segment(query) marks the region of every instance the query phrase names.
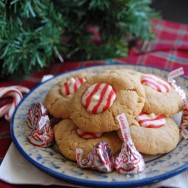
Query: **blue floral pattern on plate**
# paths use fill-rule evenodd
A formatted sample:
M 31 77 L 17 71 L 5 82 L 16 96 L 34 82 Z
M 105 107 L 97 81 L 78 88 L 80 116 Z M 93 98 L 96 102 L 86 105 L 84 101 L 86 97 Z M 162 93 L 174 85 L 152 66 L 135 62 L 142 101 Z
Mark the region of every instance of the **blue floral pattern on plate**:
M 47 148 L 41 148 L 34 146 L 28 142 L 26 136 L 29 129 L 26 124 L 26 116 L 28 109 L 32 103 L 41 102 L 43 103 L 43 101 L 49 89 L 53 87 L 56 83 L 68 76 L 70 76 L 82 72 L 88 72 L 97 73 L 109 69 L 132 69 L 146 73 L 150 73 L 159 75 L 165 78 L 168 76 L 168 72 L 164 70 L 159 69 L 150 67 L 134 65 L 127 65 L 114 64 L 110 65 L 105 65 L 89 67 L 68 72 L 57 76 L 45 82 L 40 84 L 36 87 L 28 94 L 24 98 L 19 105 L 14 114 L 11 124 L 11 133 L 13 141 L 24 157 L 30 161 L 34 165 L 49 174 L 60 179 L 74 183 L 89 186 L 96 186 L 100 187 L 105 186 L 111 187 L 118 186 L 139 186 L 148 184 L 163 180 L 173 176 L 188 169 L 188 140 L 181 139 L 177 147 L 171 152 L 167 154 L 160 156 L 148 157 L 150 156 L 144 156 L 146 163 L 146 168 L 143 173 L 138 174 L 134 175 L 122 175 L 116 172 L 109 173 L 107 174 L 87 169 L 80 169 L 75 162 L 68 160 L 61 155 L 54 146 Z M 187 93 L 188 89 L 188 83 L 186 78 L 182 77 L 177 77 L 177 82 Z

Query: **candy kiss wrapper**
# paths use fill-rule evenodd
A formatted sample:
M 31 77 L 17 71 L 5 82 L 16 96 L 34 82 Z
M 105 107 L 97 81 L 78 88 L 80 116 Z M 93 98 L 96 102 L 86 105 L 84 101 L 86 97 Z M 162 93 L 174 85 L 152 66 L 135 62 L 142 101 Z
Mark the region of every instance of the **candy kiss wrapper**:
M 50 146 L 53 142 L 54 138 L 54 133 L 52 128 L 51 125 L 49 117 L 48 117 L 46 108 L 39 102 L 40 103 L 35 103 L 31 105 L 32 106 L 28 109 L 27 116 L 27 123 L 28 125 L 31 129 L 28 135 L 28 139 L 33 145 L 41 147 L 46 147 Z
M 31 129 L 28 135 L 28 140 L 34 145 L 40 147 L 49 147 L 52 143 L 53 145 L 54 137 L 54 133 L 52 127 L 50 125 L 50 121 L 44 125 L 42 129 L 38 130 L 40 129 L 35 129 L 33 130 Z
M 44 126 L 47 121 L 49 121 L 49 118 L 47 114 L 47 109 L 39 102 L 37 103 L 33 103 L 28 110 L 27 115 L 27 122 L 28 126 L 32 129 L 41 129 L 43 125 Z
M 180 96 L 183 101 L 183 108 L 182 121 L 180 127 L 181 131 L 181 135 L 186 139 L 188 139 L 188 104 L 187 97 L 185 92 L 181 87 L 177 85 L 176 81 L 173 79 L 179 76 L 184 74 L 184 71 L 182 67 L 179 68 L 174 70 L 170 72 L 168 77 L 168 81 L 174 89 Z
M 180 126 L 181 130 L 181 132 L 182 136 L 186 139 L 188 139 L 188 104 L 187 102 L 184 106 L 183 110 L 182 121 Z
M 104 172 L 111 172 L 114 168 L 114 158 L 111 150 L 106 142 L 102 141 L 96 145 L 88 155 L 86 158 L 82 159 L 83 151 L 82 149 L 76 149 L 76 158 L 78 165 L 82 168 L 89 168 Z
M 127 119 L 124 113 L 117 116 L 116 117 L 119 123 L 123 138 L 124 142 L 122 146 L 121 151 L 119 155 L 115 160 L 115 167 L 118 172 L 122 174 L 136 174 L 142 172 L 145 168 L 145 163 L 143 158 L 141 154 L 137 151 L 133 142 L 130 134 L 129 125 L 127 121 Z

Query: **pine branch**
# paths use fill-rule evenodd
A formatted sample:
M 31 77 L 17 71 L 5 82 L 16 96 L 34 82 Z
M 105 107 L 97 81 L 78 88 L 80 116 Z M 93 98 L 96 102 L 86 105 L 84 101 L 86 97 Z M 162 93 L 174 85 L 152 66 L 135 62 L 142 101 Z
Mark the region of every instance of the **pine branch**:
M 153 36 L 150 24 L 150 19 L 158 16 L 150 7 L 151 0 L 144 0 L 140 1 L 134 0 L 76 0 L 72 1 L 68 0 L 55 1 L 47 0 L 5 0 L 0 2 L 0 58 L 1 62 L 0 67 L 2 71 L 0 77 L 7 75 L 22 74 L 20 75 L 28 74 L 33 70 L 38 70 L 57 60 L 63 61 L 63 59 L 80 61 L 84 60 L 113 58 L 127 55 L 128 50 L 129 39 L 139 38 L 141 41 L 150 40 Z M 95 43 L 91 40 L 93 33 L 87 30 L 91 26 L 98 26 L 101 40 Z

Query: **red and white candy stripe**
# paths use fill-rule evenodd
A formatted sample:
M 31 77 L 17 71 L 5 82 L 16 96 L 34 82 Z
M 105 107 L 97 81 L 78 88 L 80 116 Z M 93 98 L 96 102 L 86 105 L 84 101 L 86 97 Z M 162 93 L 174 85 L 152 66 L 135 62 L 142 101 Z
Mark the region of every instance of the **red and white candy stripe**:
M 182 121 L 180 126 L 181 128 L 181 132 L 182 136 L 186 139 L 188 139 L 188 104 L 187 102 L 184 106 L 183 111 Z
M 23 96 L 22 97 L 22 93 L 26 93 L 29 92 L 29 89 L 22 86 L 11 86 L 9 87 L 1 87 L 0 90 L 0 98 L 13 97 L 13 102 L 11 103 L 6 104 L 0 108 L 0 117 L 3 117 L 5 114 L 5 119 L 9 121 L 10 121 L 15 110 L 17 106 L 21 100 Z
M 115 159 L 115 167 L 118 172 L 122 174 L 136 174 L 142 172 L 145 168 L 145 163 L 143 158 L 141 154 L 137 151 L 135 146 L 132 140 L 131 136 L 128 122 L 125 114 L 124 113 L 117 116 L 116 117 L 118 121 L 121 130 L 123 141 L 124 141 L 120 152 L 118 156 Z
M 41 147 L 48 147 L 53 143 L 54 139 L 54 133 L 52 127 L 50 126 L 50 122 L 47 122 L 43 128 L 41 130 L 37 129 L 31 129 L 28 135 L 27 136 L 27 137 L 30 142 L 31 143 L 36 146 Z
M 170 90 L 170 85 L 167 83 L 169 82 L 167 82 L 158 76 L 150 74 L 145 74 L 141 79 L 141 83 L 145 85 L 149 86 L 156 90 L 160 92 L 169 92 Z
M 64 95 L 70 95 L 76 92 L 79 87 L 85 82 L 85 79 L 83 78 L 70 78 L 69 80 L 63 83 L 61 88 L 60 89 L 61 93 Z
M 116 94 L 114 90 L 111 85 L 109 85 L 105 83 L 98 83 L 94 84 L 86 90 L 82 97 L 82 103 L 87 111 L 94 114 L 102 112 L 106 110 L 110 107 L 111 107 L 113 103 L 116 98 Z
M 140 125 L 140 126 L 148 128 L 158 128 L 164 126 L 166 123 L 165 117 L 162 115 L 156 115 L 152 113 L 150 114 L 144 113 L 140 113 L 136 118 L 136 119 Z
M 78 129 L 77 127 L 76 131 L 78 135 L 82 138 L 86 139 L 93 138 L 98 138 L 102 136 L 103 134 L 104 133 L 94 132 L 87 132 L 81 129 Z

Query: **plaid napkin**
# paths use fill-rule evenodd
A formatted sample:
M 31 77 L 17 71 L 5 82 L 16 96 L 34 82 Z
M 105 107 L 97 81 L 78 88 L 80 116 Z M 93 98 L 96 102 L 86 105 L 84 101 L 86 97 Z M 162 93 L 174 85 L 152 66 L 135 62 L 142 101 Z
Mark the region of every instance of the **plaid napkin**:
M 0 87 L 15 85 L 22 85 L 26 87 L 31 89 L 39 83 L 44 75 L 50 74 L 54 75 L 69 71 L 73 69 L 94 65 L 107 64 L 115 63 L 142 65 L 155 67 L 164 69 L 169 71 L 183 66 L 185 72 L 184 76 L 188 77 L 188 26 L 183 24 L 173 23 L 168 21 L 162 20 L 152 20 L 153 28 L 155 34 L 155 38 L 153 41 L 146 43 L 142 47 L 139 43 L 133 48 L 131 49 L 128 57 L 124 58 L 111 59 L 99 61 L 72 62 L 68 63 L 56 63 L 45 69 L 39 73 L 30 75 L 20 82 L 14 81 L 0 81 Z M 9 122 L 5 121 L 5 118 L 0 118 L 0 163 L 1 163 L 11 143 L 10 130 Z M 0 107 L 9 102 L 10 98 L 6 100 L 8 101 L 0 100 Z M 6 187 L 5 183 L 0 182 L 0 186 Z M 6 186 L 9 187 L 9 185 Z

